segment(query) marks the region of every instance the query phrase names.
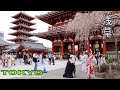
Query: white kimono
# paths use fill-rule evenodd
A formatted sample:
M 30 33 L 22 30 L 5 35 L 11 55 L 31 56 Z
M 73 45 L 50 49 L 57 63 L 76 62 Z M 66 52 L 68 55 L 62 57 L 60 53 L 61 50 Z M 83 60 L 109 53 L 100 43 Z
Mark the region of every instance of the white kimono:
M 40 53 L 39 60 L 40 63 L 38 64 L 42 65 L 43 63 L 42 59 L 42 55 Z
M 88 55 L 84 54 L 86 55 L 82 56 L 83 60 L 82 58 L 82 71 L 86 73 L 87 71 L 86 62 L 87 64 L 88 59 Z
M 12 55 L 8 55 L 8 59 L 9 57 L 8 62 L 8 67 L 10 68 L 12 64 Z

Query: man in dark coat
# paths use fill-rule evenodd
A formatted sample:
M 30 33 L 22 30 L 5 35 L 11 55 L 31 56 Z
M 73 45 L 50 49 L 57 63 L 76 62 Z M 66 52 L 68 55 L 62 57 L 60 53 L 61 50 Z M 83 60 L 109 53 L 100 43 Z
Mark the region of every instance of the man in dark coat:
M 17 59 L 20 61 L 20 65 L 21 64 L 23 56 L 20 51 L 17 55 Z
M 27 60 L 28 58 L 26 52 L 24 52 L 23 56 L 24 64 L 27 64 Z
M 65 74 L 62 76 L 68 78 L 73 78 L 73 73 L 75 69 L 75 64 L 73 63 L 71 63 L 70 59 L 67 63 L 65 70 Z

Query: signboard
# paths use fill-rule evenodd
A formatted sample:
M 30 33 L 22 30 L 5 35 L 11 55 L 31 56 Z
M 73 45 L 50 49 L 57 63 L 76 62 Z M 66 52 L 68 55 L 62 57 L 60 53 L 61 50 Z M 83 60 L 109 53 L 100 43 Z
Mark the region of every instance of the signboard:
M 112 20 L 111 16 L 107 15 L 105 18 L 104 22 L 104 26 L 103 31 L 104 29 L 103 33 L 104 35 L 108 35 L 107 36 L 112 34 Z

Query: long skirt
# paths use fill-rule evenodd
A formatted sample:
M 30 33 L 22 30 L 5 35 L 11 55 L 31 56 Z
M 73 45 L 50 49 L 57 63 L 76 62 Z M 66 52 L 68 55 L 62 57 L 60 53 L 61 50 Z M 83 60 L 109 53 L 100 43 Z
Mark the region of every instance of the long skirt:
M 41 66 L 43 63 L 42 59 L 40 59 L 39 65 Z
M 88 67 L 88 73 L 87 74 L 89 79 L 94 79 L 95 76 L 94 71 L 94 65 L 91 65 L 91 63 Z
M 8 67 L 8 59 L 4 58 L 6 59 L 3 59 L 3 67 Z
M 86 73 L 87 71 L 86 62 L 82 63 L 82 71 Z
M 12 64 L 12 60 L 10 59 L 8 59 L 8 67 L 10 68 Z

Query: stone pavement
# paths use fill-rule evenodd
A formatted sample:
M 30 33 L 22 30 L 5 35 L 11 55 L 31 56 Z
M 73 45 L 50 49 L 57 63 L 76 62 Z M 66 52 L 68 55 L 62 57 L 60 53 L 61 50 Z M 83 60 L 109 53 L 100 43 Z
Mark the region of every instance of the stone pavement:
M 80 64 L 76 66 L 76 77 L 72 78 L 63 78 L 63 76 L 65 68 L 58 69 L 49 71 L 48 72 L 43 74 L 43 75 L 39 76 L 35 76 L 33 75 L 34 76 L 29 76 L 23 77 L 25 76 L 13 78 L 11 79 L 87 79 L 87 77 L 85 73 L 81 71 L 81 64 Z M 100 79 L 96 77 L 95 77 L 95 79 Z

